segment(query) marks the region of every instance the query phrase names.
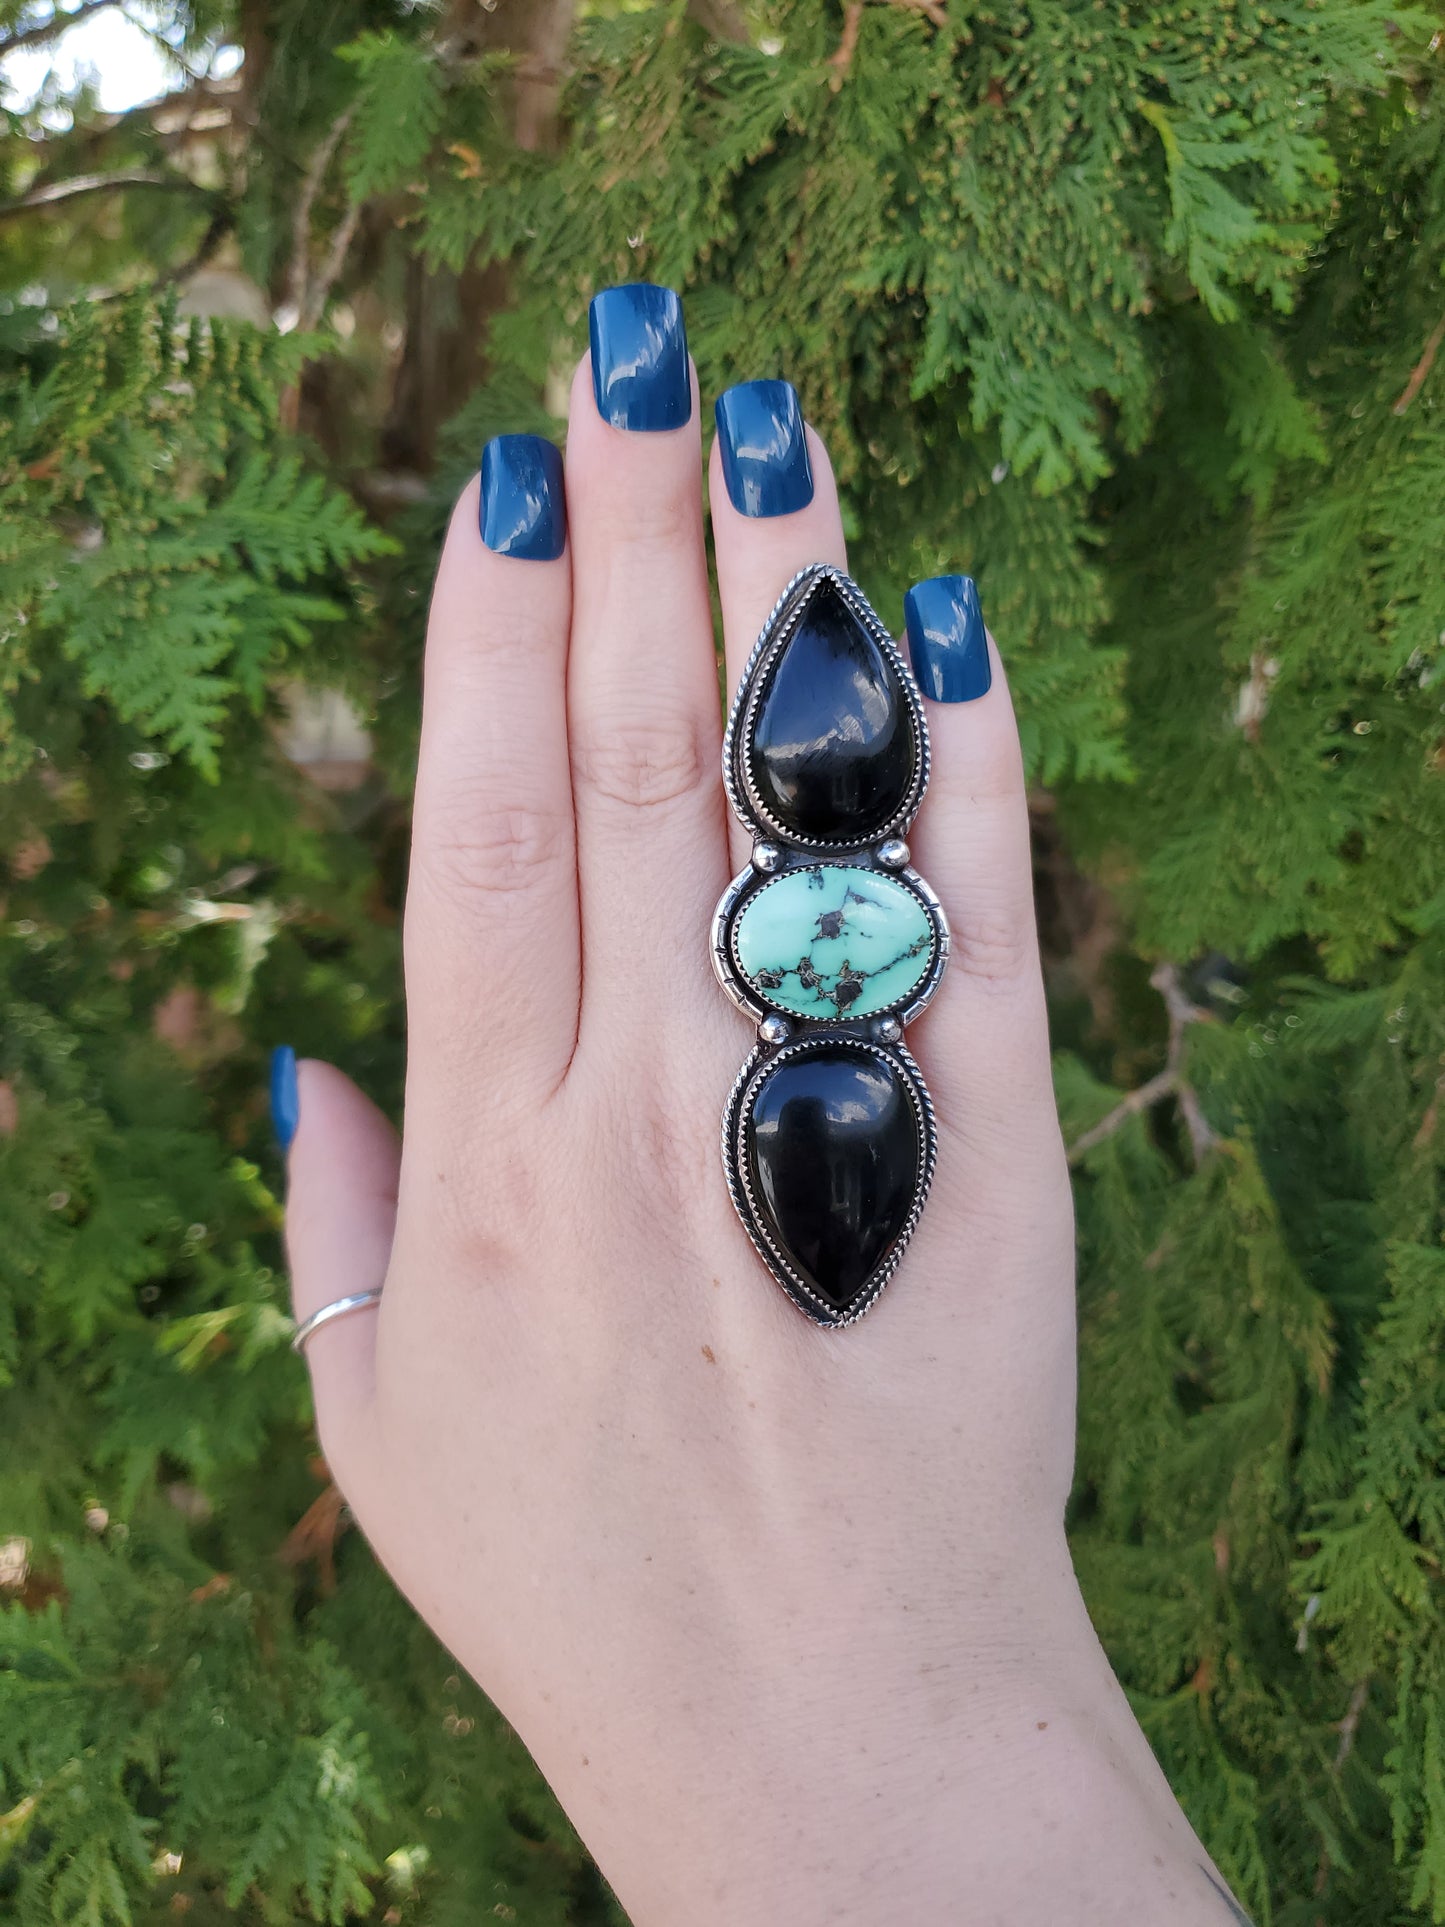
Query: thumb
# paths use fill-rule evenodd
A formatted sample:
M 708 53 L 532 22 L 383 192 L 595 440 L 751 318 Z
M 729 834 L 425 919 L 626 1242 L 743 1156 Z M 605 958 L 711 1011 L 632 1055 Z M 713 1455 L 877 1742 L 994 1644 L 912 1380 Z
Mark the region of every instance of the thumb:
M 287 1164 L 286 1241 L 292 1277 L 293 1312 L 299 1324 L 327 1304 L 383 1285 L 393 1242 L 401 1148 L 397 1134 L 379 1109 L 339 1070 L 319 1060 L 298 1060 L 288 1046 L 273 1052 L 271 1086 L 272 1121 Z M 325 1324 L 306 1342 L 305 1355 L 312 1377 L 318 1428 L 326 1460 L 345 1491 L 371 1436 L 377 1309 L 370 1306 Z

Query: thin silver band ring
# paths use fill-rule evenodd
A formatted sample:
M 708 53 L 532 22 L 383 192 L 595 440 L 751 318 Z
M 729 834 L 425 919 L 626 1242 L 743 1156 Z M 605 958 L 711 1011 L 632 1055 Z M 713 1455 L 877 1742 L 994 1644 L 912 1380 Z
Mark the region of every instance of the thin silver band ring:
M 299 1354 L 313 1334 L 325 1324 L 354 1312 L 375 1306 L 380 1300 L 382 1293 L 380 1287 L 344 1296 L 321 1307 L 299 1325 L 291 1340 L 291 1348 Z

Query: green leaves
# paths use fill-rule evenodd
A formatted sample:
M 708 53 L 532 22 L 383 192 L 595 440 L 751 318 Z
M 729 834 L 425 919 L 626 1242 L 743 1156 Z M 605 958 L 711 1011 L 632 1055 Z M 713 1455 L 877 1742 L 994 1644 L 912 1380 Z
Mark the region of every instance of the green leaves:
M 356 201 L 407 186 L 426 159 L 443 111 L 442 91 L 443 69 L 428 45 L 393 32 L 367 32 L 340 51 L 355 67 L 360 81 L 346 146 L 345 172 L 348 191 Z
M 205 196 L 95 193 L 0 228 L 0 1484 L 0 1603 L 0 1906 L 21 1927 L 400 1918 L 404 1927 L 592 1926 L 616 1916 L 522 1750 L 331 1515 L 288 1329 L 261 1076 L 278 1039 L 341 1062 L 397 1109 L 403 1056 L 399 925 L 426 596 L 450 502 L 493 432 L 553 432 L 596 286 L 646 276 L 681 287 L 704 396 L 757 374 L 792 378 L 839 475 L 853 567 L 895 622 L 913 579 L 972 572 L 1007 668 L 1031 785 L 1039 901 L 1067 1138 L 1116 1119 L 1078 1165 L 1082 1390 L 1073 1544 L 1097 1623 L 1174 1785 L 1258 1920 L 1302 1927 L 1445 1918 L 1445 1438 L 1441 1438 L 1445 1220 L 1445 390 L 1445 132 L 1430 18 L 1382 0 L 1030 0 L 1008 12 L 865 5 L 845 46 L 845 8 L 784 0 L 742 9 L 751 38 L 714 40 L 700 8 L 596 0 L 550 53 L 533 47 L 551 6 L 380 12 L 279 3 L 246 25 L 247 67 L 154 113 L 99 116 L 82 89 L 0 129 L 5 194 L 106 169 L 197 170 Z M 374 749 L 333 794 L 286 763 L 271 727 L 302 677 L 353 699 Z M 332 331 L 307 339 L 179 308 L 285 309 L 298 268 Z M 1161 957 L 1199 1009 L 1176 1056 L 1151 973 Z M 191 60 L 237 24 L 208 8 L 159 22 Z M 1159 1103 L 1117 1108 L 1169 1064 Z
M 172 311 L 136 302 L 116 313 L 75 310 L 8 370 L 8 432 L 0 429 L 0 500 L 11 510 L 0 550 L 0 597 L 9 642 L 6 681 L 12 695 L 41 675 L 54 687 L 59 658 L 74 664 L 76 693 L 108 703 L 116 716 L 215 778 L 221 728 L 235 696 L 259 705 L 267 677 L 324 622 L 342 616 L 346 600 L 314 591 L 392 546 L 324 476 L 306 470 L 298 452 L 260 441 L 293 355 L 255 333 L 178 328 Z M 0 744 L 9 732 L 13 764 L 26 754 L 0 683 Z

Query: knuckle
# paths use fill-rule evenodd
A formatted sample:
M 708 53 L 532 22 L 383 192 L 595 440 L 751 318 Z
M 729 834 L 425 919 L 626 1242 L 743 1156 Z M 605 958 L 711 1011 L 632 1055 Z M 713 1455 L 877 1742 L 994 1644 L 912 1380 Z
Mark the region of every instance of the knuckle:
M 602 476 L 590 501 L 593 537 L 600 537 L 597 552 L 604 568 L 602 589 L 633 599 L 639 570 L 675 570 L 679 545 L 701 539 L 701 507 L 695 472 L 690 463 L 685 469 L 654 465 L 649 451 L 637 451 L 647 456 L 647 465 L 628 475 L 628 486 L 604 485 Z
M 428 816 L 425 835 L 418 838 L 415 860 L 423 875 L 451 896 L 463 895 L 505 900 L 523 896 L 550 882 L 570 857 L 570 840 L 565 820 L 552 809 L 513 803 L 499 809 L 459 796 Z
M 648 719 L 615 717 L 600 719 L 573 740 L 574 773 L 582 786 L 611 801 L 641 810 L 665 806 L 699 792 L 711 764 L 701 724 L 684 717 Z
M 954 934 L 951 968 L 985 991 L 1013 991 L 1031 979 L 1035 965 L 1035 942 L 1032 917 L 1022 908 L 1016 911 L 1001 911 L 971 916 Z

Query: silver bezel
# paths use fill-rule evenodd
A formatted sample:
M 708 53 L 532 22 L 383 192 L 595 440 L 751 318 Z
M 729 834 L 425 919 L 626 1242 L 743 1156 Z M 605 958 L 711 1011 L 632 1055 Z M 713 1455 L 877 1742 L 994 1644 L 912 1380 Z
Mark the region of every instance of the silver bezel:
M 742 1224 L 768 1270 L 802 1312 L 819 1326 L 836 1329 L 852 1324 L 870 1310 L 894 1274 L 920 1220 L 934 1174 L 937 1151 L 936 1119 L 930 1098 L 915 1061 L 902 1043 L 885 1047 L 838 1028 L 820 1025 L 804 1038 L 772 1050 L 760 1042 L 745 1062 L 730 1092 L 723 1118 L 722 1151 L 727 1185 Z M 748 1120 L 765 1077 L 771 1070 L 795 1057 L 838 1045 L 864 1053 L 903 1073 L 903 1083 L 913 1105 L 919 1144 L 919 1174 L 908 1216 L 891 1250 L 842 1314 L 813 1291 L 767 1234 L 755 1199 L 743 1143 Z
M 884 1014 L 896 1015 L 901 1025 L 907 1025 L 928 1005 L 938 988 L 947 966 L 951 943 L 951 931 L 941 901 L 920 873 L 911 867 L 891 870 L 878 861 L 876 850 L 856 851 L 850 856 L 821 857 L 803 853 L 777 870 L 761 874 L 753 865 L 734 878 L 717 905 L 711 929 L 710 950 L 714 971 L 722 988 L 736 1006 L 757 1023 L 775 1011 L 797 1024 L 848 1024 L 849 1018 L 825 1019 L 804 1015 L 768 998 L 765 992 L 752 986 L 744 974 L 733 946 L 733 934 L 743 904 L 759 891 L 770 887 L 795 870 L 813 868 L 822 862 L 834 867 L 870 868 L 910 889 L 925 907 L 934 935 L 934 958 L 927 973 L 906 1002 L 887 1005 L 855 1020 L 866 1027 Z
M 793 576 L 769 616 L 743 670 L 727 723 L 723 748 L 723 775 L 729 801 L 736 815 L 762 839 L 781 838 L 785 844 L 813 851 L 835 853 L 859 847 L 856 837 L 848 840 L 803 837 L 788 829 L 769 813 L 755 792 L 744 751 L 769 669 L 787 644 L 810 600 L 825 580 L 831 582 L 868 631 L 896 673 L 911 715 L 918 751 L 913 780 L 902 807 L 869 835 L 868 848 L 904 836 L 919 808 L 930 775 L 930 746 L 922 702 L 910 668 L 898 647 L 859 588 L 844 571 L 830 564 L 812 564 Z

